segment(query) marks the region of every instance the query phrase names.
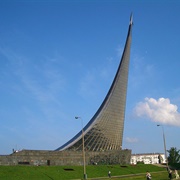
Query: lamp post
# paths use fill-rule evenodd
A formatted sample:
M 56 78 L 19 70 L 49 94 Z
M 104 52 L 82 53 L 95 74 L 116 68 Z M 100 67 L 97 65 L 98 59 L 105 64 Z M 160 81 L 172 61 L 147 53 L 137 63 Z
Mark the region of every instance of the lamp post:
M 83 123 L 83 119 L 80 117 L 76 116 L 75 119 L 81 119 L 82 131 L 82 150 L 83 162 L 83 166 L 84 180 L 88 179 L 87 178 L 86 169 L 86 164 L 84 163 L 86 163 L 85 159 L 85 155 L 84 142 L 84 134 Z
M 169 171 L 168 160 L 167 156 L 166 143 L 165 135 L 163 126 L 158 124 L 157 126 L 161 126 L 162 128 L 163 135 L 164 149 L 165 153 L 166 163 L 168 171 Z

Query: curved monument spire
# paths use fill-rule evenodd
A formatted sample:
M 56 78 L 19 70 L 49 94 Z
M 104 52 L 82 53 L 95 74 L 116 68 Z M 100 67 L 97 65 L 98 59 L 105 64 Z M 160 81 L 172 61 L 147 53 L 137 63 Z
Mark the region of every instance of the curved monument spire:
M 126 100 L 127 89 L 128 79 L 129 63 L 130 57 L 131 35 L 133 19 L 131 14 L 129 27 L 125 45 L 121 60 L 114 79 L 110 88 L 104 100 L 99 108 L 93 117 L 83 129 L 84 137 L 84 146 L 86 151 L 96 151 L 117 150 L 121 150 L 122 144 L 124 125 L 125 112 Z M 83 149 L 82 144 L 82 131 L 81 131 L 66 143 L 60 147 L 56 149 L 57 151 L 66 150 L 73 150 L 77 151 Z

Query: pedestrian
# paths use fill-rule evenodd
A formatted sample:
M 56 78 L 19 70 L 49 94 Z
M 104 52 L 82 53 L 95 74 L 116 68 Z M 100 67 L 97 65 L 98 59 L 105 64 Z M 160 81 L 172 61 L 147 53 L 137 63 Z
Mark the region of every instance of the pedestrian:
M 179 175 L 177 170 L 175 168 L 174 172 L 176 180 L 177 179 L 179 179 Z
M 108 177 L 111 178 L 111 171 L 108 172 Z
M 146 180 L 151 180 L 151 175 L 148 170 L 146 173 Z
M 170 168 L 168 174 L 169 172 L 169 179 L 172 180 L 172 170 Z

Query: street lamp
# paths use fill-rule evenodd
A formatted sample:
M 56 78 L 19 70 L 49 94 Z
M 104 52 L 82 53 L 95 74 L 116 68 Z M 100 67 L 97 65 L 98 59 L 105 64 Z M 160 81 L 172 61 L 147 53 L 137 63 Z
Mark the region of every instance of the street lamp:
M 83 123 L 83 119 L 80 117 L 76 116 L 75 119 L 81 119 L 82 131 L 82 151 L 83 161 L 84 175 L 84 180 L 88 179 L 87 178 L 86 169 L 86 165 L 85 162 L 86 164 L 85 159 L 85 155 L 84 142 L 84 134 Z
M 166 143 L 165 136 L 164 129 L 163 125 L 159 125 L 159 124 L 156 126 L 161 126 L 162 128 L 163 135 L 164 149 L 165 152 L 166 164 L 169 171 L 168 160 L 167 156 Z

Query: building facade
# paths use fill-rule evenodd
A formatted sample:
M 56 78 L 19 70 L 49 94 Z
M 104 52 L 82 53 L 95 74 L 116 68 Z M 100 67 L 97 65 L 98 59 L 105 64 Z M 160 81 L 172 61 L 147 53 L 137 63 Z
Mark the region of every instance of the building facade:
M 166 163 L 165 155 L 162 153 L 146 153 L 142 154 L 133 154 L 131 155 L 131 159 L 130 163 L 133 164 L 141 163 L 148 164 L 162 164 Z

